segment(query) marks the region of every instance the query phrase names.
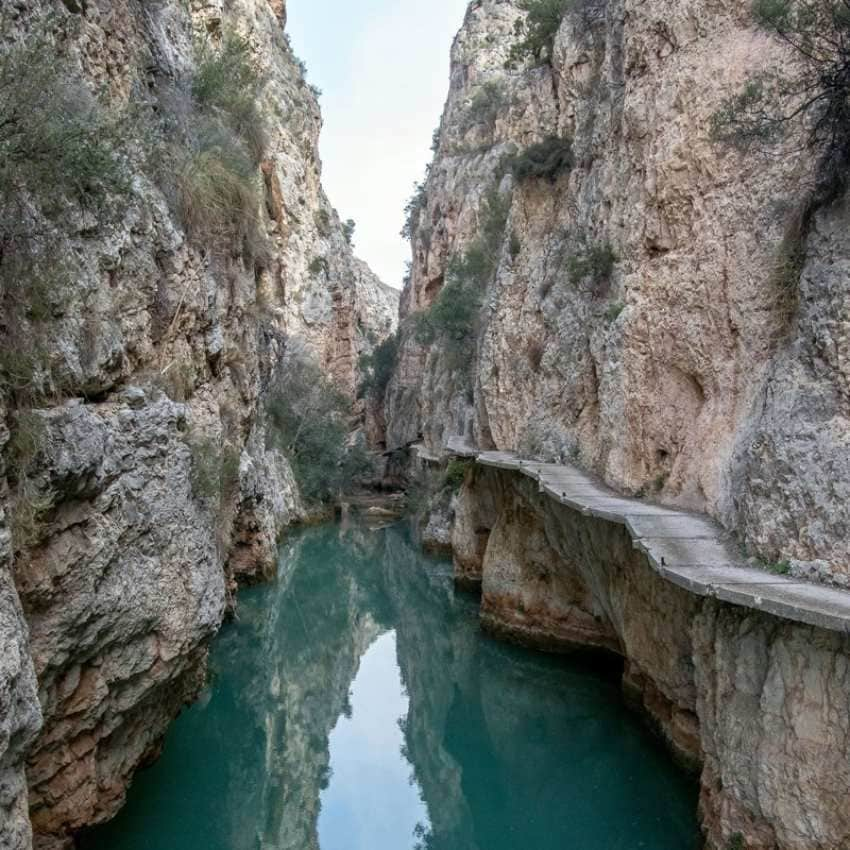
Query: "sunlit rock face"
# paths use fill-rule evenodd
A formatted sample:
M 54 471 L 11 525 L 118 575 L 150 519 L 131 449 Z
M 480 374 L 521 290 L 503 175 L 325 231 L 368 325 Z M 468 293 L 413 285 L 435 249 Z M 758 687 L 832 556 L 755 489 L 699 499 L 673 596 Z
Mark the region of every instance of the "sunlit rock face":
M 424 347 L 409 329 L 387 401 L 388 444 L 399 447 L 423 435 L 430 449 L 439 449 L 449 435 L 466 434 L 483 448 L 516 449 L 548 459 L 574 459 L 625 491 L 650 493 L 671 504 L 706 511 L 739 533 L 751 553 L 774 562 L 788 558 L 796 572 L 827 581 L 847 582 L 850 467 L 848 448 L 848 244 L 844 202 L 819 212 L 807 243 L 797 311 L 791 311 L 775 272 L 780 248 L 813 176 L 813 157 L 777 148 L 776 155 L 745 154 L 710 139 L 711 117 L 750 72 L 781 66 L 789 60 L 779 44 L 753 26 L 748 4 L 730 0 L 713 3 L 612 0 L 581 1 L 562 21 L 550 67 L 505 69 L 519 11 L 514 0 L 472 2 L 452 52 L 451 83 L 421 213 L 414 222 L 412 274 L 402 297 L 402 316 L 410 316 L 434 303 L 449 277 L 449 265 L 481 232 L 485 194 L 495 188 L 511 201 L 494 276 L 487 285 L 471 365 L 454 363 L 440 340 Z M 554 179 L 517 180 L 504 169 L 505 157 L 553 135 L 571 140 L 575 165 Z M 590 249 L 611 247 L 617 259 L 610 274 L 596 281 L 576 274 L 574 261 Z
M 230 30 L 242 34 L 264 83 L 257 105 L 268 141 L 258 174 L 262 251 L 223 251 L 214 239 L 189 238 L 174 203 L 177 176 L 159 174 L 156 155 L 126 165 L 131 192 L 120 219 L 101 226 L 85 217 L 57 237 L 74 261 L 46 327 L 47 355 L 60 389 L 27 417 L 39 442 L 27 472 L 28 500 L 39 507 L 39 525 L 28 534 L 2 532 L 0 590 L 0 846 L 23 850 L 30 845 L 24 765 L 29 779 L 29 805 L 39 847 L 65 846 L 74 830 L 114 815 L 137 766 L 155 755 L 165 728 L 203 681 L 207 641 L 218 629 L 240 579 L 258 579 L 274 570 L 279 532 L 305 512 L 288 461 L 267 439 L 264 399 L 285 349 L 295 340 L 304 343 L 342 392 L 354 400 L 359 358 L 395 327 L 397 299 L 354 254 L 322 189 L 318 148 L 320 109 L 284 34 L 285 4 L 280 0 L 133 3 L 128 1 L 4 3 L 0 18 L 9 45 L 47 27 L 52 51 L 67 58 L 84 86 L 104 97 L 117 113 L 129 106 L 172 109 L 196 62 L 199 37 L 216 44 Z M 7 518 L 25 503 L 21 475 L 13 475 L 0 493 L 0 507 Z M 136 118 L 121 123 L 132 147 L 148 144 Z M 197 472 L 217 463 L 211 487 L 198 487 Z M 3 415 L 14 435 L 17 410 Z M 33 661 L 38 678 L 39 702 L 34 699 Z
M 489 631 L 542 648 L 588 647 L 609 650 L 625 658 L 623 685 L 626 695 L 650 716 L 671 747 L 688 764 L 701 770 L 700 814 L 709 849 L 722 850 L 734 845 L 779 850 L 825 850 L 843 846 L 850 826 L 844 801 L 850 793 L 850 702 L 850 640 L 845 636 L 690 594 L 654 573 L 622 526 L 584 515 L 538 493 L 536 484 L 522 474 L 491 470 L 468 480 L 459 497 L 459 515 L 479 517 L 476 525 L 463 522 L 454 527 L 459 552 L 484 551 L 476 565 L 482 580 L 482 622 Z M 469 574 L 467 558 L 457 564 L 461 576 Z

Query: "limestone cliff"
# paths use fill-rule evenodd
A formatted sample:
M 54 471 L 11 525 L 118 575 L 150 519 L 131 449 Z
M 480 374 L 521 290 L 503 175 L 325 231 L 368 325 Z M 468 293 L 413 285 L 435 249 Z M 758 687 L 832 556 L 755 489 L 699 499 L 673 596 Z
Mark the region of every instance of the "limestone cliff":
M 395 327 L 394 295 L 354 256 L 338 217 L 322 191 L 317 141 L 321 123 L 317 101 L 284 34 L 285 7 L 281 0 L 193 1 L 44 0 L 3 4 L 1 50 L 8 56 L 22 44 L 36 43 L 43 52 L 33 74 L 60 62 L 82 103 L 96 98 L 120 118 L 124 192 L 119 214 L 108 219 L 83 208 L 60 227 L 50 223 L 50 245 L 66 266 L 37 321 L 31 305 L 21 319 L 3 291 L 4 364 L 22 362 L 28 339 L 45 339 L 27 382 L 11 391 L 2 439 L 10 466 L 0 496 L 0 847 L 18 850 L 31 846 L 26 794 L 38 847 L 64 846 L 74 830 L 115 814 L 135 768 L 154 755 L 166 727 L 203 680 L 206 642 L 221 623 L 237 581 L 273 570 L 278 534 L 304 511 L 288 461 L 266 438 L 264 399 L 285 350 L 301 340 L 353 402 L 360 356 Z M 195 172 L 168 170 L 181 159 L 200 98 L 192 79 L 204 50 L 220 51 L 228 38 L 237 38 L 261 84 L 252 111 L 264 128 L 258 167 L 244 182 L 258 187 L 255 231 L 231 245 L 207 224 L 214 211 L 200 208 L 190 219 L 174 200 Z M 47 230 L 47 201 L 22 187 L 28 220 Z M 207 119 L 204 155 L 225 146 L 220 125 Z M 15 331 L 23 330 L 17 351 L 7 352 Z
M 778 141 L 769 153 L 717 143 L 714 119 L 754 72 L 790 67 L 795 57 L 755 23 L 745 0 L 578 0 L 568 4 L 550 51 L 516 59 L 528 4 L 512 0 L 473 0 L 453 47 L 450 89 L 427 179 L 409 206 L 413 264 L 402 298 L 400 359 L 386 396 L 387 444 L 392 449 L 415 446 L 420 462 L 452 448 L 467 457 L 470 446 L 516 452 L 520 458 L 585 467 L 620 492 L 715 517 L 732 534 L 737 559 L 848 588 L 848 488 L 850 484 L 850 386 L 847 210 L 844 196 L 819 205 L 806 226 L 807 203 L 820 179 L 818 152 Z M 847 847 L 848 826 L 841 801 L 847 797 L 847 639 L 840 627 L 823 629 L 697 594 L 659 578 L 621 527 L 548 497 L 522 474 L 471 466 L 447 513 L 445 490 L 438 508 L 441 528 L 450 523 L 457 584 L 481 587 L 481 621 L 494 633 L 550 650 L 582 646 L 617 653 L 625 659 L 624 691 L 650 716 L 677 754 L 701 771 L 701 816 L 708 847 L 807 850 Z M 771 577 L 755 570 L 756 609 Z M 633 510 L 661 510 L 635 500 Z
M 790 62 L 780 43 L 754 26 L 749 3 L 737 0 L 663 2 L 628 0 L 580 0 L 563 18 L 548 65 L 508 67 L 521 13 L 515 0 L 475 0 L 453 47 L 450 89 L 428 178 L 411 217 L 413 265 L 400 310 L 405 321 L 400 362 L 387 396 L 388 445 L 393 449 L 423 436 L 430 451 L 440 450 L 449 435 L 463 434 L 483 448 L 519 450 L 523 456 L 577 461 L 620 489 L 711 514 L 736 533 L 749 554 L 772 563 L 787 560 L 798 574 L 847 585 L 850 464 L 848 313 L 846 214 L 844 199 L 818 211 L 803 248 L 806 259 L 791 299 L 776 268 L 813 178 L 816 157 L 777 147 L 770 156 L 741 152 L 711 139 L 712 117 L 751 73 Z M 425 339 L 414 327 L 452 278 L 451 264 L 478 245 L 495 218 L 501 231 L 484 246 L 494 266 L 484 285 L 469 356 L 452 356 L 443 338 Z M 534 144 L 568 139 L 570 166 L 536 179 L 512 167 Z

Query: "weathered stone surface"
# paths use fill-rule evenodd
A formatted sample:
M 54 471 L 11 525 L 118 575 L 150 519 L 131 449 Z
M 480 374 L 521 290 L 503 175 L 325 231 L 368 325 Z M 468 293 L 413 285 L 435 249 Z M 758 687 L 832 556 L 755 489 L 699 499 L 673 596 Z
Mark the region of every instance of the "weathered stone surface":
M 359 358 L 395 327 L 397 296 L 353 256 L 338 217 L 322 191 L 318 142 L 322 115 L 282 30 L 286 15 L 284 0 L 257 0 L 138 3 L 133 0 L 92 0 L 72 10 L 50 0 L 3 5 L 4 37 L 21 38 L 49 12 L 56 14 L 57 51 L 67 55 L 85 83 L 119 110 L 143 100 L 168 110 L 189 82 L 198 32 L 215 41 L 229 29 L 242 34 L 266 83 L 258 105 L 269 141 L 258 179 L 266 192 L 259 215 L 267 245 L 258 260 L 189 237 L 173 204 L 175 175 L 156 174 L 159 163 L 127 159 L 132 190 L 121 219 L 98 227 L 93 219 L 61 237 L 74 260 L 57 309 L 44 330 L 58 391 L 33 412 L 35 457 L 29 466 L 0 475 L 0 512 L 35 507 L 33 529 L 19 529 L 12 546 L 4 523 L 0 538 L 0 847 L 20 850 L 30 847 L 23 763 L 28 758 L 29 800 L 38 847 L 62 847 L 72 831 L 115 814 L 136 767 L 155 754 L 166 727 L 203 681 L 207 642 L 231 606 L 237 581 L 258 579 L 272 571 L 280 531 L 304 513 L 289 463 L 267 440 L 264 401 L 286 347 L 302 341 L 341 390 L 353 399 Z M 41 716 L 34 695 L 33 661 L 45 726 L 33 744 Z M 21 429 L 15 411 L 3 412 L 3 423 Z
M 9 535 L 4 524 L 0 538 L 0 545 L 3 549 L 0 567 L 0 828 L 0 849 L 5 850 L 23 850 L 30 846 L 31 834 L 24 763 L 26 752 L 41 725 L 42 719 L 37 693 L 37 684 L 29 649 L 28 632 L 10 571 Z
M 400 307 L 404 316 L 430 307 L 447 281 L 450 259 L 464 251 L 482 228 L 482 197 L 493 187 L 512 199 L 496 272 L 487 287 L 472 364 L 459 370 L 438 342 L 424 349 L 407 332 L 386 408 L 389 447 L 424 436 L 428 449 L 441 447 L 449 435 L 469 435 L 483 449 L 513 450 L 545 460 L 577 461 L 623 492 L 650 494 L 669 505 L 708 513 L 738 534 L 750 553 L 771 562 L 793 561 L 796 573 L 842 584 L 848 572 L 849 435 L 847 213 L 844 201 L 818 214 L 807 245 L 796 316 L 774 274 L 782 240 L 792 226 L 812 175 L 815 157 L 777 150 L 775 156 L 750 155 L 711 141 L 711 117 L 730 93 L 738 92 L 748 73 L 788 63 L 780 43 L 755 27 L 747 3 L 725 0 L 712 3 L 617 0 L 577 4 L 560 26 L 550 68 L 504 68 L 519 10 L 515 0 L 485 0 L 471 5 L 452 52 L 451 82 L 422 213 L 414 228 L 412 273 Z M 555 180 L 516 180 L 504 175 L 503 157 L 553 134 L 572 140 L 575 166 Z M 570 258 L 609 243 L 618 257 L 609 280 L 572 280 Z

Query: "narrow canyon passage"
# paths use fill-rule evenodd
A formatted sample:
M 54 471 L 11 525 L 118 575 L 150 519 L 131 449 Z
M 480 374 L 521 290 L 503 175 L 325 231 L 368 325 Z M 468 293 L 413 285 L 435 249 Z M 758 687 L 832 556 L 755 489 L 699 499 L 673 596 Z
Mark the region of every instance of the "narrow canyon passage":
M 672 764 L 663 748 L 623 704 L 616 674 L 604 659 L 552 658 L 490 641 L 479 632 L 476 599 L 453 591 L 449 564 L 419 553 L 399 526 L 375 532 L 361 526 L 328 525 L 296 533 L 280 550 L 280 576 L 275 583 L 245 592 L 240 598 L 239 620 L 224 629 L 213 645 L 210 683 L 202 698 L 176 722 L 167 737 L 162 759 L 135 779 L 125 810 L 111 823 L 82 837 L 84 850 L 239 850 L 253 848 L 344 850 L 512 850 L 521 847 L 597 850 L 691 850 L 698 846 L 695 784 Z

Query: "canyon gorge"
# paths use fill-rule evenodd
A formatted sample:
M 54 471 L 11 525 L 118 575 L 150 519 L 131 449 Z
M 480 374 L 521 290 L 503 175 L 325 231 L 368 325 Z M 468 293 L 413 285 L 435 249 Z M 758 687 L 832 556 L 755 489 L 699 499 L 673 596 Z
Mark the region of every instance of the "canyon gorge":
M 783 28 L 803 0 L 472 0 L 452 49 L 448 98 L 433 143 L 433 159 L 406 212 L 412 260 L 401 294 L 384 283 L 355 255 L 350 232 L 321 187 L 319 101 L 288 41 L 285 0 L 8 0 L 0 14 L 0 124 L 2 322 L 0 451 L 0 849 L 68 850 L 83 830 L 117 815 L 137 770 L 157 760 L 167 728 L 206 686 L 208 644 L 238 605 L 238 587 L 271 579 L 301 544 L 278 545 L 287 527 L 327 515 L 309 497 L 296 435 L 277 438 L 278 424 L 300 403 L 300 422 L 328 412 L 298 397 L 319 383 L 333 391 L 347 444 L 371 450 L 368 478 L 406 489 L 420 544 L 452 557 L 454 586 L 480 594 L 480 623 L 488 633 L 544 651 L 592 650 L 622 666 L 621 691 L 681 765 L 699 779 L 699 819 L 706 850 L 850 850 L 850 268 L 845 153 L 832 132 L 827 149 L 805 113 L 788 120 L 789 132 L 724 138 L 723 129 L 770 89 L 764 73 L 806 66 Z M 305 740 L 327 737 L 345 706 L 344 689 L 375 636 L 396 623 L 403 680 L 434 701 L 414 710 L 409 743 L 427 789 L 464 785 L 454 754 L 432 749 L 424 714 L 444 723 L 454 700 L 425 653 L 451 655 L 460 689 L 480 649 L 441 637 L 436 613 L 406 632 L 397 625 L 412 599 L 445 596 L 424 580 L 404 590 L 390 573 L 391 601 L 363 603 L 365 579 L 334 574 L 327 583 L 341 587 L 332 696 L 314 697 L 317 714 L 304 710 L 297 684 L 284 694 L 294 728 L 271 778 L 273 794 L 292 772 L 319 782 L 329 763 L 305 755 Z M 278 809 L 269 797 L 267 846 L 314 847 L 318 801 Z M 300 657 L 304 680 L 320 681 L 324 650 L 278 641 L 274 652 Z M 456 811 L 430 812 L 453 848 L 477 846 Z M 401 539 L 390 537 L 386 563 L 414 561 Z M 512 734 L 491 693 L 493 737 Z M 840 15 L 833 22 L 841 51 L 850 34 Z M 35 155 L 20 153 L 27 132 L 41 140 Z M 76 113 L 97 136 L 83 147 Z

